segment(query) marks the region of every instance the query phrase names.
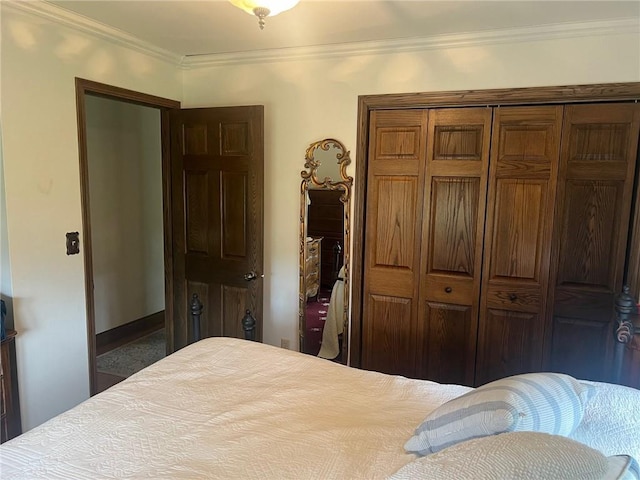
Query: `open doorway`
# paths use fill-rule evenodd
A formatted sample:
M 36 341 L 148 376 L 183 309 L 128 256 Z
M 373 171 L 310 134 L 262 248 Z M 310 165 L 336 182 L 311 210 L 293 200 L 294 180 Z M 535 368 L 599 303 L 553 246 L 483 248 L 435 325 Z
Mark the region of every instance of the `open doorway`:
M 172 310 L 170 276 L 165 273 L 166 259 L 170 257 L 171 241 L 167 242 L 167 232 L 171 232 L 167 209 L 162 206 L 167 205 L 168 135 L 166 127 L 169 108 L 179 108 L 180 103 L 84 80 L 76 79 L 83 219 L 84 229 L 83 235 L 87 306 L 87 323 L 91 395 L 98 393 L 163 357 L 168 352 L 165 316 Z
M 166 337 L 164 333 L 164 267 L 162 201 L 162 171 L 160 111 L 156 108 L 133 104 L 110 98 L 87 95 L 85 100 L 87 160 L 91 244 L 92 248 L 94 321 L 96 340 L 96 354 L 97 392 L 102 391 L 163 357 L 166 352 Z
M 203 336 L 230 336 L 244 338 L 247 333 L 241 320 L 247 313 L 257 321 L 249 336 L 260 341 L 262 337 L 262 297 L 264 222 L 264 106 L 258 105 L 181 109 L 179 102 L 76 78 L 83 231 L 90 394 L 97 393 L 96 307 L 104 308 L 108 300 L 97 306 L 92 237 L 92 200 L 87 141 L 87 98 L 92 96 L 158 109 L 160 116 L 162 208 L 164 264 L 164 316 L 166 353 L 171 353 L 200 338 L 196 333 L 202 331 Z M 189 303 L 197 295 L 200 299 L 205 312 L 197 320 L 189 315 Z M 115 255 L 130 247 L 128 239 L 140 234 L 140 225 L 136 224 L 130 231 L 124 230 L 124 237 Z M 157 311 L 133 321 L 161 314 Z M 119 211 L 130 208 L 126 201 Z M 123 176 L 129 167 L 125 163 Z

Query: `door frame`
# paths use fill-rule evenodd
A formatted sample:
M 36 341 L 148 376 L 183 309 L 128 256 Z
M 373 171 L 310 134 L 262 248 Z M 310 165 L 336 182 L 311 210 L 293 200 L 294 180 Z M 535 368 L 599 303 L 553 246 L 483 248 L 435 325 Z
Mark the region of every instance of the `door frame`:
M 352 288 L 350 350 L 350 365 L 356 367 L 361 366 L 362 340 L 363 277 L 365 237 L 365 206 L 367 186 L 369 131 L 369 120 L 371 111 L 389 109 L 410 109 L 423 108 L 522 105 L 598 102 L 637 101 L 640 97 L 640 82 L 519 88 L 511 89 L 471 90 L 391 94 L 362 95 L 358 98 L 356 158 L 356 176 L 353 239 L 352 252 Z M 634 225 L 630 234 L 631 239 L 640 239 L 640 206 L 635 211 Z M 631 289 L 637 293 L 640 289 L 640 274 L 634 274 L 627 280 L 636 283 Z M 630 265 L 640 265 L 640 250 L 631 252 Z M 636 205 L 640 194 L 640 185 L 636 191 Z
M 76 77 L 75 81 L 81 199 L 81 206 L 83 230 L 82 235 L 84 263 L 87 332 L 90 396 L 96 395 L 97 384 L 95 314 L 90 214 L 88 160 L 86 125 L 86 106 L 85 97 L 89 95 L 154 108 L 160 110 L 161 120 L 162 193 L 163 203 L 164 258 L 165 296 L 165 327 L 167 331 L 167 352 L 173 351 L 173 340 L 172 323 L 166 320 L 173 317 L 173 278 L 172 267 L 173 247 L 171 223 L 171 180 L 170 157 L 169 111 L 182 107 L 179 101 L 151 95 Z

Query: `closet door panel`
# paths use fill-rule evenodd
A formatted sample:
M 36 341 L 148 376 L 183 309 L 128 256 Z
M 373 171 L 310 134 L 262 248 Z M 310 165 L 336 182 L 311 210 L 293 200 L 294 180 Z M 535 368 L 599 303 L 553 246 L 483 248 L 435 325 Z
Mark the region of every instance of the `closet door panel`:
M 514 309 L 508 310 L 501 310 L 489 308 L 485 312 L 484 320 L 486 326 L 478 348 L 484 353 L 483 367 L 479 369 L 476 380 L 477 385 L 481 385 L 499 378 L 537 370 L 541 361 L 542 353 L 540 346 L 542 342 L 542 332 L 539 326 L 541 320 L 539 314 L 518 312 Z
M 499 309 L 514 310 L 525 312 L 539 312 L 539 306 L 543 299 L 541 297 L 541 289 L 536 285 L 526 285 L 510 284 L 506 282 L 502 284 L 496 282 L 487 287 L 486 296 L 486 303 L 488 307 Z
M 611 182 L 576 180 L 568 180 L 565 186 L 566 210 L 572 214 L 566 218 L 564 226 L 562 252 L 558 269 L 557 285 L 587 285 L 606 292 L 609 286 L 615 284 L 616 265 L 610 263 L 610 258 L 616 247 L 618 222 L 616 213 L 620 206 L 623 192 L 619 182 Z
M 482 294 L 480 298 L 479 334 L 475 384 L 482 384 L 504 376 L 541 370 L 543 357 L 542 353 L 547 302 L 554 204 L 559 156 L 563 107 L 496 107 L 494 117 L 482 284 Z
M 605 376 L 608 366 L 602 359 L 606 358 L 607 352 L 606 345 L 612 342 L 613 334 L 613 328 L 609 322 L 604 322 L 600 320 L 586 320 L 574 318 L 576 313 L 568 311 L 568 316 L 554 315 L 553 342 L 552 347 L 554 354 L 554 365 L 552 370 L 571 374 L 574 378 L 586 379 L 594 377 L 594 372 L 601 377 Z M 575 337 L 576 330 L 580 332 L 579 342 L 567 345 L 566 340 Z M 555 366 L 572 365 L 571 371 L 566 371 Z
M 375 225 L 376 235 L 368 238 L 367 247 L 370 272 L 370 284 L 377 287 L 376 292 L 397 295 L 411 298 L 414 285 L 416 255 L 415 250 L 415 240 L 418 229 L 414 220 L 418 213 L 416 203 L 419 191 L 417 176 L 397 175 L 399 176 L 382 175 L 377 177 L 370 183 L 372 203 L 370 207 L 370 217 Z
M 376 202 L 376 214 L 377 236 L 372 239 L 373 263 L 374 267 L 393 267 L 398 270 L 410 272 L 413 266 L 414 254 L 413 246 L 416 228 L 415 222 L 418 188 L 416 176 L 380 176 L 375 177 L 373 188 L 373 196 L 385 200 Z
M 492 234 L 493 240 L 491 251 L 490 280 L 504 279 L 508 281 L 519 280 L 540 283 L 540 264 L 544 253 L 545 229 L 549 184 L 548 180 L 534 180 L 515 178 L 498 178 L 495 183 L 495 214 Z
M 362 368 L 415 377 L 417 358 L 422 354 L 421 345 L 417 340 L 418 330 L 418 295 L 423 193 L 427 115 L 427 110 L 373 111 L 370 121 L 369 165 L 367 175 L 366 220 L 367 229 L 365 238 L 364 257 Z
M 468 383 L 469 364 L 475 363 L 475 345 L 469 341 L 478 319 L 471 317 L 474 310 L 472 306 L 447 304 L 431 302 L 427 302 L 425 310 L 427 330 L 427 335 L 429 339 L 429 347 L 426 352 L 426 378 L 437 382 L 463 384 Z
M 424 346 L 425 355 L 421 359 L 420 377 L 446 383 L 473 384 L 477 331 L 478 303 L 481 273 L 483 237 L 491 128 L 492 108 L 466 108 L 430 110 L 427 143 L 427 159 L 421 257 L 420 304 L 422 320 L 418 334 Z
M 368 350 L 366 369 L 385 372 L 391 374 L 410 376 L 414 374 L 415 366 L 415 345 L 414 330 L 410 324 L 412 316 L 413 305 L 411 299 L 393 296 L 371 295 L 367 300 L 369 315 L 368 321 L 369 325 L 369 340 L 376 350 Z
M 473 279 L 475 272 L 475 264 L 476 254 L 475 250 L 476 230 L 479 206 L 477 202 L 479 198 L 480 184 L 480 178 L 453 177 L 432 177 L 431 188 L 430 229 L 431 235 L 428 254 L 429 272 L 453 275 L 467 279 Z
M 611 356 L 612 306 L 615 295 L 621 290 L 623 278 L 633 185 L 637 154 L 640 108 L 637 104 L 599 104 L 567 106 L 563 132 L 563 141 L 555 231 L 553 281 L 552 330 L 547 338 L 551 357 L 550 362 L 552 369 L 583 378 L 607 381 Z

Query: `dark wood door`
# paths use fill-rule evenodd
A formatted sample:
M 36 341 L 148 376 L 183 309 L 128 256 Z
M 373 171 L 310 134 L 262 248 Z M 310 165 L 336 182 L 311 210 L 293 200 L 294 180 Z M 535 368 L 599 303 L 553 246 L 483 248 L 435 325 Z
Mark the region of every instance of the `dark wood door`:
M 362 368 L 392 374 L 415 376 L 423 345 L 418 340 L 418 304 L 423 193 L 425 164 L 427 117 L 427 110 L 373 111 L 370 120 L 370 137 L 368 161 L 366 211 L 366 232 L 364 248 L 362 338 Z
M 192 327 L 189 314 L 189 304 L 193 293 L 198 294 L 204 306 L 201 324 L 201 337 L 217 336 L 244 337 L 241 322 L 245 309 L 250 310 L 257 322 L 256 334 L 259 341 L 262 337 L 263 200 L 263 142 L 263 122 L 264 112 L 261 106 L 174 110 L 170 116 L 171 142 L 171 172 L 173 256 L 171 264 L 174 289 L 174 316 L 169 339 L 171 351 L 181 348 L 192 341 Z M 257 279 L 245 281 L 245 274 L 255 271 Z
M 507 376 L 541 369 L 543 357 L 543 343 L 548 291 L 554 206 L 559 157 L 563 107 L 542 107 L 507 107 L 495 109 L 491 153 L 491 160 L 480 307 L 479 335 L 476 370 L 476 385 Z
M 481 271 L 492 112 L 491 108 L 431 109 L 429 114 L 422 237 L 419 338 L 424 346 L 424 356 L 420 361 L 419 376 L 436 382 L 472 385 L 474 381 Z
M 564 122 L 555 233 L 553 278 L 554 298 L 552 309 L 551 368 L 581 378 L 608 381 L 612 346 L 612 323 L 614 297 L 622 288 L 638 142 L 640 123 L 640 104 L 597 104 L 567 106 Z

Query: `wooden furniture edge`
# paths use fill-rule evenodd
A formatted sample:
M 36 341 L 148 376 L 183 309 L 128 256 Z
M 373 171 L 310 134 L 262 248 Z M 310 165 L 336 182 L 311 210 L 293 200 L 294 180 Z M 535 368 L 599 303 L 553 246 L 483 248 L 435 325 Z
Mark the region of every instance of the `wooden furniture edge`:
M 193 334 L 192 343 L 194 343 L 201 340 L 201 318 L 204 307 L 198 296 L 198 294 L 194 293 L 190 304 L 190 308 L 192 324 L 192 330 Z M 242 325 L 245 340 L 256 341 L 256 329 L 257 323 L 250 310 L 246 310 L 242 321 Z
M 640 98 L 640 82 L 593 84 L 491 89 L 425 92 L 385 94 L 360 95 L 359 100 L 370 110 L 380 109 L 425 108 L 448 106 L 484 106 L 489 105 L 545 104 L 560 103 L 623 101 L 636 100 Z
M 6 342 L 12 339 L 17 336 L 17 332 L 16 330 L 8 329 L 5 332 L 5 337 L 6 338 L 2 339 L 2 343 Z
M 5 338 L 1 341 L 3 353 L 1 357 L 6 357 L 1 361 L 3 373 L 3 398 L 4 408 L 10 408 L 2 412 L 2 418 L 0 440 L 2 443 L 18 436 L 22 433 L 22 417 L 21 413 L 18 383 L 16 359 L 16 346 L 15 337 L 18 335 L 16 330 L 7 328 L 5 331 Z M 4 365 L 4 360 L 9 360 L 9 365 Z M 9 384 L 4 384 L 7 378 L 11 380 Z M 8 401 L 6 396 L 8 393 Z
M 622 291 L 615 299 L 615 306 L 616 320 L 614 333 L 615 345 L 612 378 L 615 383 L 619 383 L 623 380 L 624 366 L 624 362 L 626 346 L 633 340 L 634 335 L 640 335 L 640 318 L 638 315 L 638 309 L 637 300 L 630 295 L 630 287 L 625 285 Z

